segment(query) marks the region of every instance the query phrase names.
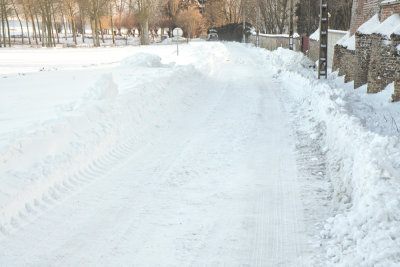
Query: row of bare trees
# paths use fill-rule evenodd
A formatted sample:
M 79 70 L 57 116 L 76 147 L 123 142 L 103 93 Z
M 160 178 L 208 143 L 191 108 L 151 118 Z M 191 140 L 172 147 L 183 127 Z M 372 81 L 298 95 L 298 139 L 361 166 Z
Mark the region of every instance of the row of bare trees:
M 233 23 L 241 23 L 243 20 L 243 15 L 245 15 L 245 20 L 253 25 L 258 30 L 265 33 L 282 33 L 286 31 L 288 26 L 290 6 L 290 0 L 209 0 L 205 6 L 205 18 L 209 26 L 220 26 Z
M 0 0 L 0 46 L 11 46 L 12 37 L 10 30 L 10 21 L 18 20 L 21 34 L 19 37 L 22 43 L 40 45 L 48 47 L 55 46 L 63 36 L 66 40 L 70 36 L 76 45 L 80 36 L 85 43 L 85 35 L 88 25 L 90 29 L 89 39 L 91 38 L 94 46 L 99 46 L 104 40 L 104 33 L 111 35 L 114 44 L 116 35 L 121 35 L 121 29 L 125 28 L 128 35 L 135 29 L 139 32 L 141 44 L 149 44 L 149 33 L 157 32 L 159 28 L 171 28 L 175 26 L 185 27 L 191 36 L 197 33 L 204 25 L 198 2 L 174 0 Z
M 121 29 L 125 28 L 128 35 L 135 29 L 139 33 L 141 44 L 149 44 L 149 34 L 156 34 L 161 28 L 161 35 L 167 34 L 163 30 L 168 28 L 168 35 L 175 26 L 183 27 L 186 37 L 192 37 L 204 33 L 206 29 L 233 23 L 241 23 L 244 19 L 253 25 L 258 30 L 265 33 L 287 33 L 289 21 L 290 0 L 0 0 L 0 46 L 11 46 L 10 21 L 18 21 L 21 34 L 19 38 L 22 43 L 33 44 L 51 47 L 56 45 L 63 38 L 72 38 L 73 43 L 77 44 L 79 37 L 84 44 L 86 38 L 91 38 L 94 46 L 100 46 L 105 34 L 111 38 L 114 44 L 117 36 L 122 34 Z M 295 0 L 298 30 L 302 33 L 309 34 L 318 26 L 318 20 L 319 0 Z M 335 4 L 331 10 L 332 23 L 341 28 L 345 28 L 350 20 L 351 0 L 332 0 Z M 86 33 L 88 27 L 91 30 Z

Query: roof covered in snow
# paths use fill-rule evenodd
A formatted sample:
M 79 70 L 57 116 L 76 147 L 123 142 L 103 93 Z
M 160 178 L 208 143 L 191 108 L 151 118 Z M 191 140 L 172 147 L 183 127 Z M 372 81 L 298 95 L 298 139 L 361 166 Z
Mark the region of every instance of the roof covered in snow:
M 319 31 L 319 27 L 315 32 L 311 34 L 309 38 L 313 40 L 319 41 L 319 34 L 320 36 Z

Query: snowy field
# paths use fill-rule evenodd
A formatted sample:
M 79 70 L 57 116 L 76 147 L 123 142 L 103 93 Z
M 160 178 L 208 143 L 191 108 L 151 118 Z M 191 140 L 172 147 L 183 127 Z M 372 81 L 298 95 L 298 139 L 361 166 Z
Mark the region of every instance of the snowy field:
M 400 103 L 389 103 L 393 85 L 377 95 L 367 95 L 365 87 L 355 90 L 334 72 L 327 80 L 318 81 L 311 62 L 299 53 L 281 49 L 273 52 L 233 43 L 192 42 L 180 46 L 180 56 L 176 56 L 176 46 L 162 45 L 145 47 L 54 49 L 0 49 L 0 243 L 0 266 L 398 266 L 400 262 L 400 154 L 399 133 Z

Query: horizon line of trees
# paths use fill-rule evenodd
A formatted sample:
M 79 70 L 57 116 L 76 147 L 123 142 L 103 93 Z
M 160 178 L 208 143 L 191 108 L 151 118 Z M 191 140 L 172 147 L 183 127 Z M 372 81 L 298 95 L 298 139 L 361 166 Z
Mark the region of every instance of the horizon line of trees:
M 67 30 L 71 33 L 73 42 L 77 45 L 79 37 L 85 42 L 86 27 L 90 27 L 90 36 L 94 46 L 98 47 L 104 40 L 104 34 L 110 35 L 114 44 L 117 35 L 121 35 L 123 28 L 127 29 L 127 34 L 138 31 L 141 44 L 149 44 L 149 33 L 157 33 L 161 28 L 161 35 L 165 34 L 164 29 L 168 28 L 168 34 L 175 27 L 181 27 L 184 31 L 185 37 L 190 38 L 205 33 L 207 29 L 220 27 L 229 24 L 242 23 L 243 19 L 255 27 L 256 31 L 273 34 L 281 34 L 288 31 L 290 4 L 290 0 L 0 0 L 0 47 L 11 46 L 10 19 L 16 19 L 19 24 L 22 44 L 34 44 L 46 47 L 52 47 L 59 43 L 61 38 L 67 38 Z M 318 28 L 319 10 L 319 0 L 295 0 L 295 15 L 297 19 L 297 32 L 302 35 L 309 35 Z M 331 0 L 329 8 L 331 16 L 330 24 L 331 28 L 342 29 L 348 29 L 350 22 L 352 0 Z

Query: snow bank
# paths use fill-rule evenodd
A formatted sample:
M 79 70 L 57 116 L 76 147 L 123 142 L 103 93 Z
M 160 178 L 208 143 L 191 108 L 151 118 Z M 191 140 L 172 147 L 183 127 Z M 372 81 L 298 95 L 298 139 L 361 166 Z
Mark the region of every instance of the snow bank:
M 189 63 L 190 59 L 178 58 L 173 54 L 172 59 L 183 61 L 185 65 L 170 64 L 164 65 L 158 55 L 139 53 L 126 59 L 110 73 L 105 74 L 95 81 L 78 100 L 60 106 L 57 116 L 28 131 L 15 136 L 4 146 L 0 148 L 0 225 L 0 238 L 2 233 L 7 235 L 30 221 L 57 202 L 80 188 L 89 184 L 95 179 L 99 169 L 107 169 L 116 164 L 125 152 L 134 150 L 137 146 L 149 141 L 154 130 L 150 131 L 149 125 L 156 128 L 169 123 L 158 118 L 167 118 L 170 114 L 183 114 L 184 110 L 176 110 L 180 102 L 190 103 L 197 89 L 205 85 L 201 82 L 204 74 Z M 222 44 L 214 44 L 216 54 L 209 58 L 217 62 L 224 62 L 224 52 Z M 213 70 L 202 68 L 204 72 Z
M 126 67 L 163 67 L 163 65 L 161 62 L 161 57 L 157 55 L 146 53 L 137 53 L 125 59 L 121 62 L 121 66 Z
M 321 233 L 322 237 L 327 240 L 327 253 L 328 263 L 337 266 L 398 266 L 400 262 L 400 212 L 399 208 L 400 204 L 400 147 L 398 135 L 385 136 L 368 128 L 364 119 L 358 117 L 353 112 L 353 102 L 348 102 L 343 98 L 345 94 L 344 83 L 337 87 L 338 79 L 331 75 L 329 82 L 319 82 L 311 70 L 299 68 L 305 60 L 301 54 L 285 50 L 279 50 L 271 54 L 271 59 L 278 68 L 277 77 L 284 85 L 286 93 L 290 96 L 289 105 L 295 116 L 293 120 L 300 121 L 315 120 L 324 125 L 325 132 L 324 136 L 327 154 L 327 175 L 332 187 L 333 216 L 326 223 Z M 372 114 L 379 111 L 378 107 L 371 106 L 364 111 Z

